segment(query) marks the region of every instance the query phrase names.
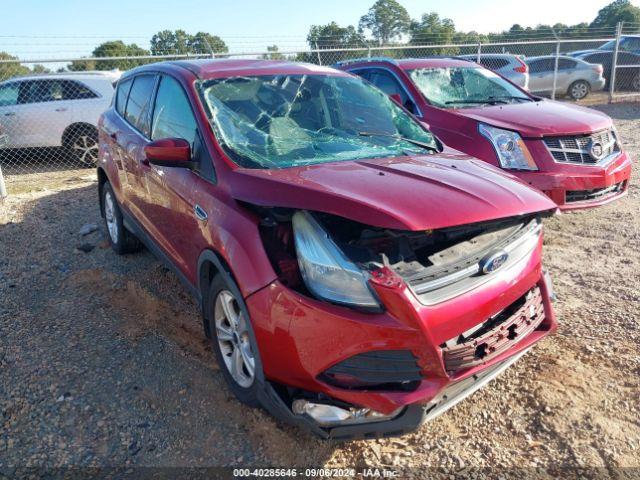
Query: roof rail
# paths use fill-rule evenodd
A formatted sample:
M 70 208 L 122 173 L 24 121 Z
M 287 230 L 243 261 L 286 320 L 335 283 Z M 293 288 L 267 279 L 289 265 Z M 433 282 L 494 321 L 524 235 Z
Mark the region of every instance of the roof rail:
M 378 57 L 363 57 L 351 59 L 344 60 L 334 63 L 335 66 L 343 66 L 348 65 L 353 63 L 368 62 L 374 61 L 379 62 L 386 62 L 391 63 L 395 65 L 399 65 L 396 59 L 389 57 L 380 56 Z

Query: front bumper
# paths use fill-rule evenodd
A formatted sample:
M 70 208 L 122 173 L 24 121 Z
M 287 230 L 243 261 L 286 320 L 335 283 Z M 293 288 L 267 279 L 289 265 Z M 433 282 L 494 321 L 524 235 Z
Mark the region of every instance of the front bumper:
M 294 415 L 289 404 L 268 383 L 263 394 L 263 405 L 276 416 L 291 423 L 306 426 L 323 438 L 345 438 L 396 435 L 415 429 L 423 422 L 444 411 L 497 375 L 535 343 L 557 328 L 550 300 L 551 288 L 541 271 L 541 244 L 530 257 L 509 268 L 474 290 L 435 305 L 423 305 L 403 283 L 390 278 L 381 278 L 373 285 L 386 308 L 385 312 L 376 314 L 360 312 L 316 300 L 299 294 L 276 282 L 247 298 L 247 305 L 254 325 L 266 379 L 271 383 L 287 387 L 288 391 L 312 392 L 325 398 L 386 414 L 402 409 L 396 417 L 380 422 L 323 428 L 304 415 Z M 540 290 L 544 312 L 544 325 L 517 340 L 507 349 L 481 363 L 459 371 L 447 371 L 443 354 L 444 343 L 506 309 L 536 287 Z M 421 380 L 411 391 L 372 389 L 343 388 L 324 382 L 322 373 L 334 365 L 359 354 L 383 350 L 407 350 L 413 353 L 421 370 Z M 453 385 L 468 384 L 451 398 Z M 497 372 L 488 379 L 486 372 Z
M 514 173 L 517 177 L 548 195 L 563 211 L 591 208 L 609 203 L 626 195 L 631 174 L 631 161 L 626 152 L 622 152 L 609 162 L 601 165 L 584 165 L 554 162 L 543 146 L 528 144 L 530 150 L 536 160 L 540 170 L 535 172 L 520 172 Z M 609 192 L 605 190 L 617 184 L 621 187 Z M 542 144 L 542 142 L 530 142 L 536 144 Z

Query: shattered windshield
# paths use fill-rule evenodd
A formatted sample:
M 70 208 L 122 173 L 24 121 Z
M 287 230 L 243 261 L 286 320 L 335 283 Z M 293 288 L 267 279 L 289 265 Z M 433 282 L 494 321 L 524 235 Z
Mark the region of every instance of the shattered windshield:
M 233 160 L 243 167 L 275 169 L 330 162 L 431 153 L 439 147 L 432 135 L 384 94 L 360 79 L 353 77 L 313 74 L 309 75 L 282 75 L 235 77 L 208 81 L 201 87 L 204 99 L 210 112 L 212 125 L 219 141 Z
M 491 105 L 530 101 L 533 100 L 516 87 L 492 71 L 478 67 L 447 67 L 443 68 L 423 68 L 410 70 L 408 73 L 418 88 L 431 103 L 439 107 L 454 108 L 474 107 L 480 105 Z

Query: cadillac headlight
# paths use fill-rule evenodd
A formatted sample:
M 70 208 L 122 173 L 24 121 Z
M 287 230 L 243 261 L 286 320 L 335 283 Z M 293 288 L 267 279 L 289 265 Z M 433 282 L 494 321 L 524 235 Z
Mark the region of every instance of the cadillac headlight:
M 533 171 L 538 169 L 532 156 L 518 133 L 484 124 L 479 124 L 479 132 L 491 142 L 497 155 L 501 167 L 506 169 L 523 170 L 528 170 Z
M 293 216 L 292 221 L 298 262 L 301 274 L 307 288 L 317 297 L 331 302 L 367 308 L 379 308 L 380 306 L 368 284 L 368 274 L 348 259 L 334 242 L 316 219 L 308 211 L 298 211 Z

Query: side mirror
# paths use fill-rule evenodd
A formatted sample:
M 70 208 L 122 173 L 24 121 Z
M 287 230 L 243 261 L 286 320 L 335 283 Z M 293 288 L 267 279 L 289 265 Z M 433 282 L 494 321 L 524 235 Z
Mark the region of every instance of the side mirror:
M 181 138 L 167 138 L 157 140 L 147 144 L 144 148 L 145 156 L 148 162 L 155 165 L 166 167 L 191 168 L 194 166 L 191 160 L 191 151 L 190 144 L 185 140 Z
M 402 106 L 402 100 L 400 95 L 396 93 L 392 94 L 391 93 L 390 98 L 396 103 Z

